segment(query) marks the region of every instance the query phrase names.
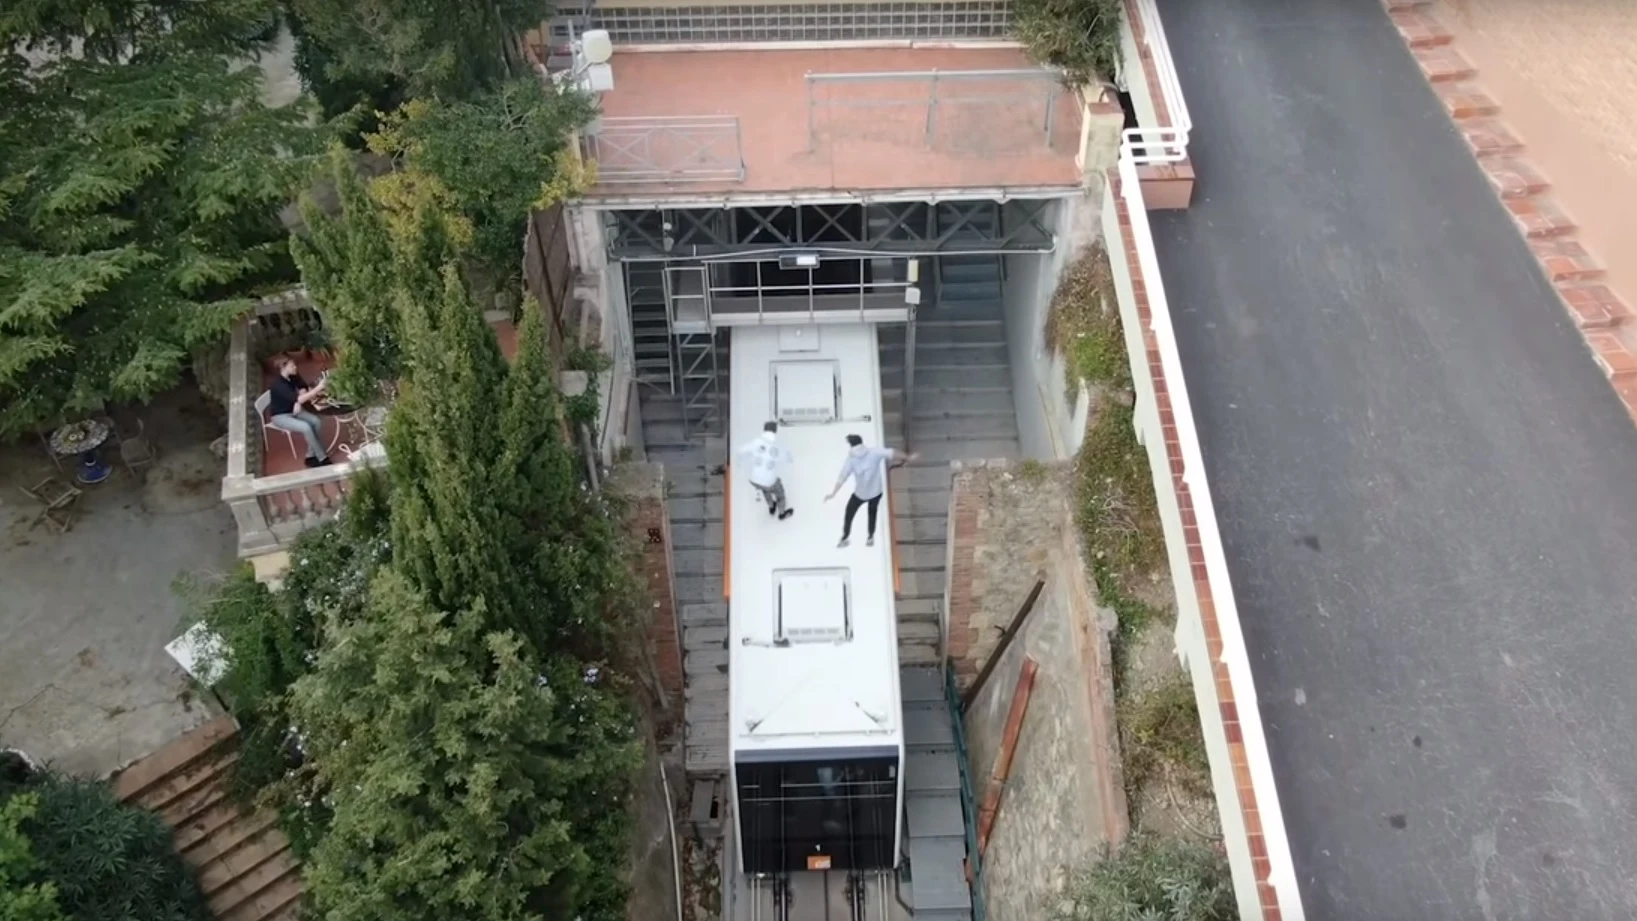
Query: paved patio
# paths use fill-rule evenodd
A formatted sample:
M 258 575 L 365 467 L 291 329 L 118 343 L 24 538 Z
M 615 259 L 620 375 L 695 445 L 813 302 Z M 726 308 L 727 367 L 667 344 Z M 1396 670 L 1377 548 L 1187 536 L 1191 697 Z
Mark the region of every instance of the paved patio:
M 86 488 L 73 529 L 63 536 L 28 524 L 38 507 L 18 487 L 34 484 L 52 470 L 37 440 L 0 447 L 0 651 L 0 745 L 17 748 L 71 772 L 101 776 L 152 752 L 219 713 L 196 693 L 162 647 L 177 634 L 184 607 L 170 586 L 178 573 L 228 569 L 234 562 L 233 519 L 219 499 L 222 466 L 208 446 L 225 429 L 219 415 L 188 385 L 141 413 L 161 453 L 159 462 L 136 479 L 121 467 L 106 483 Z

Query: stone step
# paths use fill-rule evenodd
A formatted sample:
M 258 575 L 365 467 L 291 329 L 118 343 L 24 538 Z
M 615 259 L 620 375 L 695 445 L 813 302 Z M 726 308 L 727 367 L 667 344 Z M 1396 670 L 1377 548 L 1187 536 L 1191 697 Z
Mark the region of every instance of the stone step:
M 252 919 L 264 918 L 301 895 L 300 869 L 287 848 L 240 876 L 208 897 L 207 902 L 212 912 L 217 918 Z
M 927 464 L 918 460 L 911 464 L 893 469 L 890 474 L 891 483 L 894 488 L 906 488 L 915 490 L 932 489 L 949 489 L 953 481 L 954 471 L 948 464 Z
M 1592 281 L 1601 278 L 1605 272 L 1587 250 L 1576 241 L 1555 239 L 1530 240 L 1529 245 L 1550 280 L 1555 283 Z
M 672 557 L 674 575 L 715 576 L 720 577 L 724 571 L 724 551 L 719 549 L 673 549 Z
M 728 604 L 724 601 L 719 599 L 708 602 L 683 605 L 681 609 L 682 624 L 685 631 L 698 627 L 726 627 L 728 623 Z
M 958 791 L 944 791 L 935 793 L 923 793 L 913 797 L 906 797 L 906 819 L 905 832 L 907 836 L 915 838 L 940 837 L 964 837 L 965 831 L 962 805 Z
M 725 672 L 713 672 L 708 674 L 692 675 L 688 676 L 685 685 L 685 696 L 689 701 L 698 700 L 708 704 L 719 699 L 725 708 L 730 679 L 729 674 Z
M 948 753 L 932 753 L 909 751 L 905 757 L 905 794 L 924 792 L 960 791 L 959 767 L 955 759 Z
M 941 701 L 945 699 L 944 680 L 942 674 L 937 669 L 904 667 L 901 671 L 901 696 L 906 703 L 915 702 Z
M 156 812 L 166 823 L 174 828 L 183 825 L 196 816 L 207 811 L 227 798 L 227 786 L 224 779 L 215 782 L 195 787 L 172 799 Z
M 919 396 L 939 392 L 973 393 L 985 391 L 1011 393 L 1012 375 L 1010 367 L 1006 365 L 932 367 L 918 360 L 914 380 L 915 393 Z M 892 357 L 896 362 L 887 366 L 884 355 L 882 375 L 883 389 L 902 389 L 904 384 L 903 349 L 898 349 Z
M 191 859 L 194 853 L 211 846 L 216 834 L 243 817 L 239 806 L 229 798 L 223 797 L 173 829 L 173 846 L 186 859 Z
M 279 834 L 275 827 L 277 814 L 269 810 L 262 810 L 249 815 L 237 814 L 217 828 L 214 833 L 198 841 L 197 846 L 183 854 L 190 866 L 202 867 L 222 857 L 268 833 Z
M 935 569 L 943 569 L 947 564 L 947 552 L 944 546 L 929 544 L 901 544 L 898 549 L 897 561 L 902 572 L 908 572 Z
M 961 416 L 993 414 L 1016 415 L 1016 405 L 1011 390 L 983 390 L 975 391 L 953 390 L 937 390 L 922 392 L 918 386 L 911 403 L 911 419 L 919 420 Z
M 232 739 L 236 733 L 236 724 L 231 716 L 224 716 L 213 720 L 187 734 L 181 739 L 119 772 L 112 781 L 115 794 L 122 800 L 132 801 L 149 787 L 160 782 L 208 753 L 219 745 Z
M 930 646 L 934 651 L 940 645 L 942 638 L 939 623 L 921 620 L 904 622 L 901 618 L 897 626 L 898 639 L 901 650 L 904 646 L 919 645 Z
M 728 637 L 728 629 L 726 625 L 720 626 L 695 626 L 687 627 L 684 631 L 684 649 L 689 650 L 701 650 L 706 651 L 725 650 Z
M 941 660 L 936 644 L 907 644 L 900 640 L 899 649 L 899 664 L 910 666 L 933 666 L 938 664 Z
M 911 418 L 908 433 L 911 438 L 916 440 L 917 451 L 926 440 L 956 440 L 1015 439 L 1017 435 L 1017 421 L 1014 413 L 955 416 L 937 418 Z
M 151 811 L 162 812 L 186 795 L 212 785 L 223 783 L 231 776 L 239 757 L 237 749 L 229 745 L 216 744 L 177 771 L 151 785 L 136 796 L 131 801 Z
M 925 444 L 914 444 L 914 449 L 922 455 L 922 459 L 941 462 L 988 459 L 1018 459 L 1021 455 L 1019 443 L 1015 436 L 1011 438 L 995 438 L 977 439 L 961 442 L 930 438 Z
M 202 893 L 209 899 L 233 882 L 261 868 L 263 864 L 287 854 L 289 845 L 283 834 L 274 833 L 262 834 L 234 849 L 229 853 L 207 863 L 198 865 L 197 877 Z
M 729 664 L 728 650 L 719 644 L 710 648 L 684 649 L 684 664 L 686 670 L 703 672 L 708 669 L 713 669 L 717 671 L 725 671 Z
M 1523 145 L 1507 126 L 1497 118 L 1481 118 L 1460 121 L 1457 126 L 1468 146 L 1477 157 L 1484 158 L 1513 155 L 1522 149 Z
M 667 501 L 667 509 L 673 523 L 690 522 L 722 522 L 724 515 L 724 503 L 722 495 L 672 499 Z
M 930 542 L 942 545 L 947 539 L 947 508 L 944 516 L 912 514 L 911 510 L 894 507 L 894 533 L 900 546 Z
M 724 599 L 724 582 L 721 576 L 715 577 L 675 577 L 677 600 L 684 605 L 708 603 Z
M 670 535 L 673 552 L 685 549 L 712 550 L 719 554 L 725 551 L 725 530 L 722 521 L 708 522 L 697 521 L 689 522 L 679 522 L 673 516 Z
M 918 320 L 915 331 L 917 348 L 939 346 L 1005 344 L 1006 340 L 1004 319 L 998 315 L 992 319 L 954 320 L 938 320 L 935 313 L 932 319 Z M 901 349 L 907 338 L 907 328 L 902 325 L 881 328 L 878 337 L 879 345 L 891 345 Z
M 926 597 L 914 598 L 904 597 L 896 600 L 895 609 L 900 623 L 916 620 L 930 620 L 935 623 L 941 618 L 942 597 Z
M 685 747 L 685 772 L 691 776 L 713 776 L 726 773 L 728 765 L 728 757 L 726 740 L 718 744 L 708 744 L 689 745 Z
M 944 570 L 934 571 L 905 571 L 900 574 L 901 589 L 899 593 L 899 598 L 927 598 L 940 599 L 944 597 L 946 580 Z

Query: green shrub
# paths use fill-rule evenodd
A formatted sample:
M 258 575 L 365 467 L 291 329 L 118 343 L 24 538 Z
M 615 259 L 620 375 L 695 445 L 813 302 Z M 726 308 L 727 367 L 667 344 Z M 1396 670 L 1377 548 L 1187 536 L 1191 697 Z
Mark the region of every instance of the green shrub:
M 59 905 L 55 886 L 49 882 L 29 882 L 39 876 L 40 870 L 31 843 L 21 828 L 22 823 L 35 815 L 38 808 L 38 796 L 34 794 L 17 794 L 0 803 L 0 919 L 7 921 L 66 921 Z
M 1151 779 L 1162 777 L 1173 779 L 1189 792 L 1198 795 L 1209 796 L 1209 764 L 1201 733 L 1196 699 L 1189 678 L 1179 674 L 1171 680 L 1122 702 L 1121 749 L 1125 782 L 1129 795 L 1133 796 Z
M 1127 842 L 1118 853 L 1099 862 L 1071 884 L 1069 903 L 1055 914 L 1054 921 L 1231 921 L 1238 916 L 1226 860 L 1217 852 L 1195 845 L 1138 837 Z
M 1121 0 L 1017 0 L 1014 9 L 1014 33 L 1037 61 L 1063 69 L 1074 86 L 1113 78 L 1120 55 L 1119 27 L 1123 13 Z
M 173 848 L 171 831 L 154 813 L 120 802 L 104 783 L 43 773 L 28 785 L 28 793 L 14 793 L 5 804 L 5 814 L 28 839 L 34 868 L 20 880 L 26 886 L 54 889 L 56 902 L 65 916 L 78 921 L 209 921 L 212 917 L 194 877 Z M 15 839 L 9 844 L 15 854 Z

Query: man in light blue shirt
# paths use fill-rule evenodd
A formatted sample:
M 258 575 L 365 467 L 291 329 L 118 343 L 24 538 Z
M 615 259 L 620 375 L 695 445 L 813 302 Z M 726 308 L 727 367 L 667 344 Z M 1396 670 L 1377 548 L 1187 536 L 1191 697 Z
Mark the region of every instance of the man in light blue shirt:
M 878 509 L 884 490 L 884 465 L 899 458 L 900 452 L 885 448 L 866 447 L 859 435 L 847 435 L 847 439 L 850 449 L 835 486 L 824 501 L 830 501 L 850 477 L 854 482 L 853 495 L 849 497 L 844 516 L 843 534 L 837 546 L 842 549 L 849 545 L 851 527 L 855 516 L 861 506 L 868 505 L 867 523 L 868 529 L 866 545 L 873 546 L 878 517 Z M 918 455 L 912 453 L 904 458 L 904 462 L 913 461 Z

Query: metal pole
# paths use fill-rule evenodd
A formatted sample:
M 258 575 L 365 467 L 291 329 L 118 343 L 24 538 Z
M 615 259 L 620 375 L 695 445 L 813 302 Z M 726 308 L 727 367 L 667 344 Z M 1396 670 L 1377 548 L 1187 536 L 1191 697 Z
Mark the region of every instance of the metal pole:
M 812 73 L 808 72 L 805 76 L 807 95 L 807 118 L 809 138 L 809 152 L 813 152 L 816 148 L 815 106 L 814 91 L 814 79 Z
M 936 113 L 938 102 L 938 72 L 935 68 L 930 74 L 931 83 L 926 123 L 926 141 L 929 149 L 933 146 L 936 132 Z
M 917 305 L 910 304 L 908 308 L 906 332 L 905 367 L 903 385 L 901 424 L 906 445 L 909 439 L 910 417 L 912 410 L 914 383 Z
M 1046 144 L 1049 149 L 1052 145 L 1055 110 L 1055 104 L 1059 86 L 1055 83 L 1051 83 L 1048 92 L 1045 117 L 1045 132 Z

